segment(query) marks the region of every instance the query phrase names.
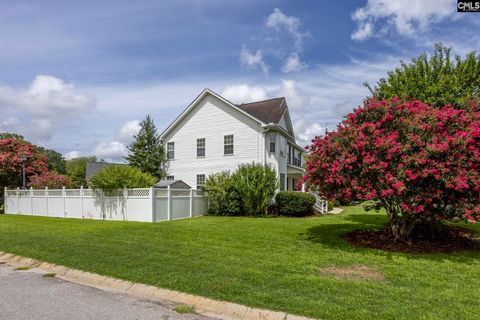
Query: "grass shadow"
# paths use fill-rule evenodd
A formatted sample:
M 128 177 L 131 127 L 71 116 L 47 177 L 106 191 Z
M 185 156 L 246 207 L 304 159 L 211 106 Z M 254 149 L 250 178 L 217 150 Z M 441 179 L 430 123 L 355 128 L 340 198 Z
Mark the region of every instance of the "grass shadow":
M 359 247 L 352 244 L 343 238 L 345 235 L 356 230 L 377 229 L 381 229 L 388 223 L 388 219 L 386 215 L 378 214 L 359 213 L 345 215 L 341 217 L 340 223 L 323 223 L 308 228 L 304 234 L 307 240 L 317 244 L 320 244 L 332 248 L 350 252 L 359 252 L 368 250 L 376 255 L 386 256 L 385 258 L 390 259 L 394 256 L 403 256 L 413 260 L 422 260 L 426 259 L 434 261 L 452 261 L 464 263 L 474 262 L 480 258 L 480 251 L 471 251 L 467 250 L 450 253 L 423 253 L 418 254 L 390 251 L 379 249 Z

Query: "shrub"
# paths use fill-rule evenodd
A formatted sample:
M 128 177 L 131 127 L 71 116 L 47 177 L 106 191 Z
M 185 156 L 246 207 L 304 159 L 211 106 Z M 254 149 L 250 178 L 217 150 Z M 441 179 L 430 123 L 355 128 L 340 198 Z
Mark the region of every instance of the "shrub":
M 253 163 L 239 165 L 237 171 L 232 174 L 232 182 L 233 186 L 240 196 L 243 214 L 248 216 L 253 215 L 267 214 L 267 209 L 273 198 L 278 187 L 278 181 L 276 171 L 271 167 Z
M 284 191 L 276 194 L 275 198 L 277 209 L 279 215 L 296 217 L 305 216 L 313 214 L 313 206 L 315 203 L 315 197 L 309 193 L 299 192 Z
M 241 208 L 241 201 L 240 196 L 237 191 L 233 186 L 230 172 L 226 171 L 222 171 L 222 172 L 215 174 L 209 176 L 206 181 L 203 190 L 207 192 L 209 197 L 210 203 L 209 213 L 215 215 L 220 215 L 229 216 L 240 215 L 242 211 Z
M 51 189 L 56 189 L 64 187 L 69 188 L 72 183 L 69 177 L 64 175 L 58 174 L 54 172 L 45 172 L 39 175 L 35 175 L 30 178 L 29 186 L 35 188 L 43 188 L 47 187 Z
M 335 202 L 335 199 L 330 199 L 329 201 L 328 199 L 327 210 L 328 211 L 329 211 L 333 210 Z
M 110 191 L 125 188 L 145 188 L 153 186 L 157 180 L 152 175 L 143 172 L 136 168 L 126 165 L 116 165 L 105 168 L 97 173 L 91 178 L 90 185 L 93 189 L 100 189 L 103 191 Z
M 209 195 L 210 203 L 210 213 L 216 215 L 245 215 L 249 216 L 265 214 L 278 186 L 278 182 L 275 170 L 269 166 L 265 166 L 253 163 L 239 166 L 237 170 L 232 174 L 228 172 L 223 172 L 209 176 L 203 188 Z

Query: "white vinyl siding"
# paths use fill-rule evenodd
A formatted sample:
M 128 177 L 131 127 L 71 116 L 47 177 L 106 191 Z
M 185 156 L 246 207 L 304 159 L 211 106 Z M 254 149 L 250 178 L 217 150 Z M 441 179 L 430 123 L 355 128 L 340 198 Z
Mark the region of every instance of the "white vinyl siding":
M 211 95 L 207 95 L 196 105 L 184 119 L 180 122 L 163 138 L 165 144 L 171 141 L 175 141 L 175 160 L 168 163 L 167 171 L 168 175 L 174 175 L 175 179 L 182 180 L 190 186 L 196 186 L 196 175 L 203 172 L 207 178 L 211 174 L 226 170 L 231 171 L 236 170 L 239 164 L 256 162 L 261 164 L 265 157 L 263 129 L 261 124 Z M 225 135 L 234 135 L 234 155 L 224 155 Z M 206 157 L 197 158 L 196 138 L 205 138 L 205 151 Z

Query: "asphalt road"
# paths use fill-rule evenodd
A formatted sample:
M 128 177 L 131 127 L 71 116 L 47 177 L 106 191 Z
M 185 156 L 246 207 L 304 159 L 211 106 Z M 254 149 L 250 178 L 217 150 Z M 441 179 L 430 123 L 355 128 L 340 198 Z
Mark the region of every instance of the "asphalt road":
M 142 300 L 128 295 L 105 291 L 68 282 L 57 278 L 43 277 L 41 273 L 33 270 L 17 271 L 12 267 L 5 264 L 0 264 L 0 319 L 11 320 L 53 320 L 57 319 L 82 320 L 90 319 L 101 320 L 107 319 L 144 320 L 157 319 L 180 320 L 206 320 L 210 318 L 192 314 L 179 314 L 172 310 L 175 306 L 166 302 L 160 303 Z

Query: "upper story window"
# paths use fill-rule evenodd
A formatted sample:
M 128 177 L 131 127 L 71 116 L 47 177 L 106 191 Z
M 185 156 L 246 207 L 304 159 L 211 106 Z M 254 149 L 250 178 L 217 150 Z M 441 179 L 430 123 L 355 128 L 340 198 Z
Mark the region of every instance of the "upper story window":
M 286 139 L 282 136 L 280 136 L 279 143 L 279 152 L 280 156 L 285 157 L 285 151 L 286 143 Z
M 225 135 L 224 138 L 224 155 L 229 155 L 234 154 L 234 136 L 232 135 Z
M 201 188 L 205 183 L 205 174 L 197 174 L 196 177 L 197 185 L 197 189 L 201 189 Z
M 270 135 L 270 151 L 271 153 L 275 153 L 276 145 L 276 137 L 275 133 L 271 132 Z
M 168 181 L 174 180 L 174 176 L 172 175 L 168 175 L 167 177 L 166 175 L 166 180 L 170 180 Z
M 205 138 L 200 138 L 198 139 L 197 140 L 197 157 L 205 157 Z
M 167 145 L 167 159 L 169 160 L 173 160 L 174 158 L 174 142 L 168 142 Z

